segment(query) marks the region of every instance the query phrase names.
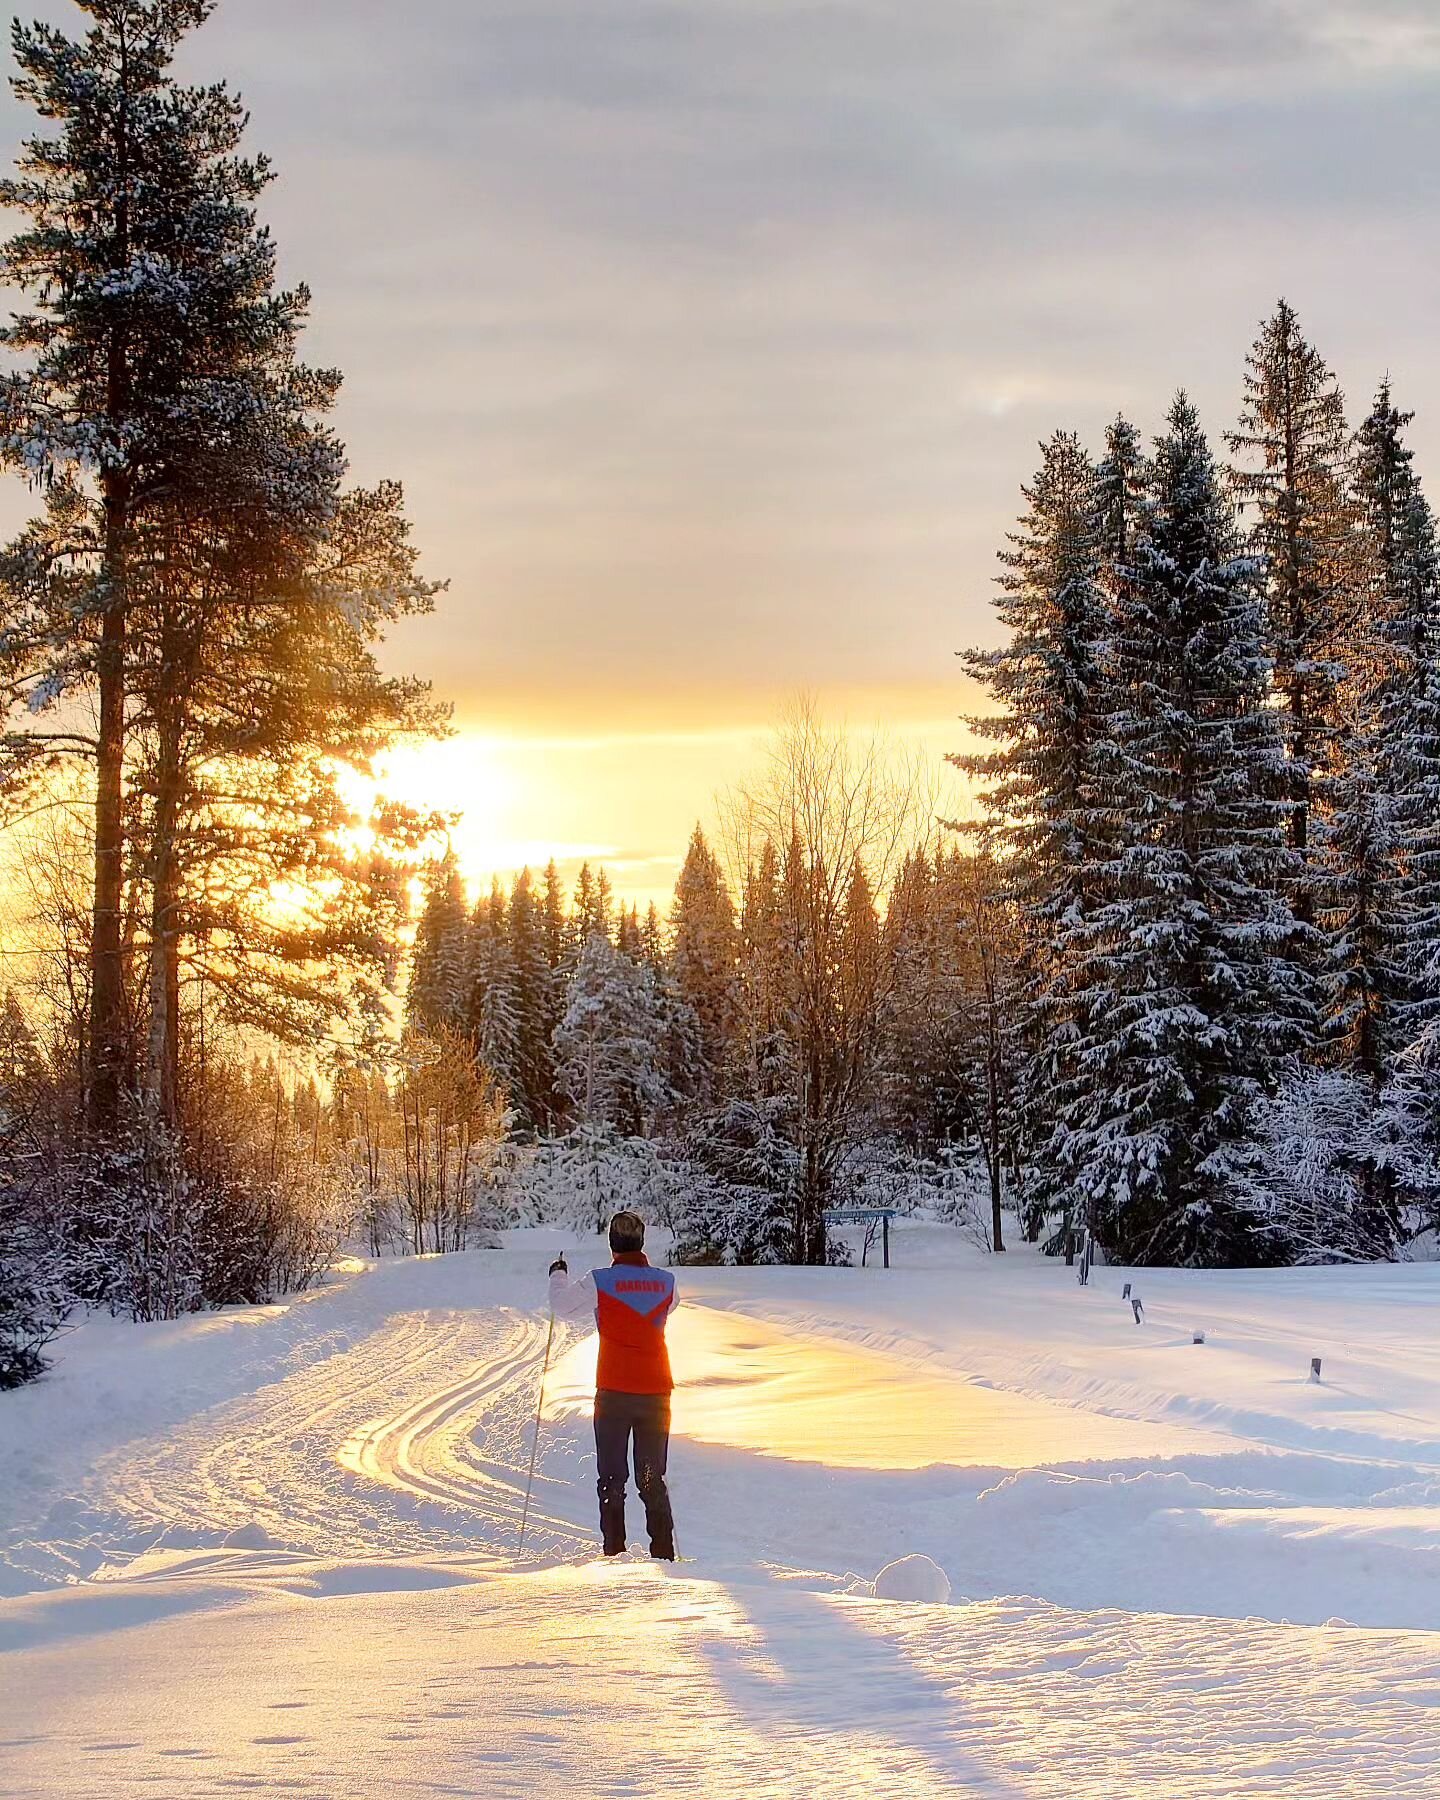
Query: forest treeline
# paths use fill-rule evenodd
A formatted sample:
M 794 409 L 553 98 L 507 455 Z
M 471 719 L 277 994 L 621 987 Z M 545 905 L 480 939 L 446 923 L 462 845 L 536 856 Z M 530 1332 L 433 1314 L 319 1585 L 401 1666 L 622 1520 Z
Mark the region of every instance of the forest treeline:
M 1095 457 L 1068 431 L 1051 437 L 1001 561 L 1002 644 L 965 659 L 996 708 L 971 720 L 978 746 L 952 759 L 974 782 L 979 813 L 936 844 L 931 820 L 869 761 L 803 715 L 781 740 L 770 790 L 748 797 L 724 862 L 696 835 L 668 918 L 615 911 L 603 878 L 586 875 L 568 910 L 554 870 L 468 906 L 454 865 L 438 869 L 416 944 L 410 1017 L 473 1045 L 525 1136 L 604 1132 L 644 1140 L 679 1198 L 668 1201 L 688 1254 L 814 1261 L 826 1256 L 825 1209 L 865 1196 L 921 1198 L 986 1217 L 998 1248 L 1002 1207 L 1014 1208 L 1026 1235 L 1059 1249 L 1084 1228 L 1113 1259 L 1197 1266 L 1397 1257 L 1434 1232 L 1440 1213 L 1440 588 L 1435 527 L 1387 378 L 1354 432 L 1336 380 L 1284 301 L 1264 324 L 1246 365 L 1239 419 L 1216 453 L 1183 392 L 1151 445 L 1122 416 Z

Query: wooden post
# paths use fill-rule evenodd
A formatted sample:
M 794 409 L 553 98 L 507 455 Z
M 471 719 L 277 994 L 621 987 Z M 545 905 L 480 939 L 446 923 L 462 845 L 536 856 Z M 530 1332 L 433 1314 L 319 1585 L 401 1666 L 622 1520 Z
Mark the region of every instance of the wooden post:
M 885 1213 L 882 1218 L 883 1266 L 887 1271 L 890 1267 L 889 1213 Z
M 1311 1359 L 1309 1380 L 1313 1383 L 1321 1383 L 1321 1377 L 1322 1359 L 1318 1356 Z
M 1127 1301 L 1131 1298 L 1132 1290 L 1132 1283 L 1127 1281 L 1123 1286 L 1122 1293 L 1122 1299 Z

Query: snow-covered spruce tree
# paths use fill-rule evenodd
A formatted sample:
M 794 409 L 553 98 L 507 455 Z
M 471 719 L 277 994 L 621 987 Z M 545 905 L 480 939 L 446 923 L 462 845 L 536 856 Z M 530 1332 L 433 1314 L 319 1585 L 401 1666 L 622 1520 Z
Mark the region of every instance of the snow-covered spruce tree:
M 507 904 L 499 880 L 494 881 L 491 894 L 480 899 L 473 913 L 469 937 L 469 992 L 462 1022 L 480 1060 L 493 1072 L 508 1096 L 520 1087 L 520 1016 L 517 977 L 509 936 Z
M 457 1026 L 465 1017 L 471 981 L 470 955 L 471 941 L 469 909 L 457 859 L 451 851 L 429 871 L 425 903 L 418 923 L 407 1002 L 408 1020 L 425 1030 Z
M 1398 867 L 1388 959 L 1398 978 L 1388 998 L 1388 1063 L 1440 1016 L 1440 568 L 1434 518 L 1413 467 L 1413 454 L 1402 434 L 1413 416 L 1395 409 L 1387 380 L 1355 439 L 1355 492 L 1372 545 L 1375 580 L 1373 631 L 1379 647 L 1375 684 L 1368 698 L 1376 786 L 1386 805 Z
M 16 93 L 46 119 L 49 130 L 26 141 L 16 177 L 0 185 L 0 200 L 26 221 L 0 254 L 0 272 L 31 301 L 0 336 L 25 364 L 0 384 L 0 459 L 48 487 L 57 559 L 22 591 L 4 632 L 6 685 L 35 718 L 4 739 L 9 787 L 74 751 L 94 760 L 95 806 L 89 1095 L 92 1125 L 113 1132 L 136 1059 L 127 1013 L 123 912 L 126 719 L 132 559 L 155 509 L 186 488 L 191 469 L 250 403 L 233 374 L 257 325 L 255 261 L 269 254 L 253 227 L 252 204 L 270 177 L 265 162 L 238 156 L 244 111 L 222 85 L 191 89 L 175 82 L 171 62 L 183 38 L 210 15 L 213 0 L 76 0 L 90 28 L 77 40 L 46 24 L 15 25 Z M 94 736 L 69 724 L 77 702 L 93 702 L 98 721 Z
M 697 824 L 677 883 L 671 914 L 670 969 L 678 995 L 694 1012 L 699 1023 L 700 1043 L 699 1085 L 703 1093 L 712 1092 L 728 1056 L 736 1022 L 736 925 L 734 905 L 722 867 Z
M 657 1115 L 676 1098 L 670 1077 L 665 1010 L 654 976 L 615 948 L 606 936 L 596 932 L 588 939 L 569 987 L 566 1008 L 554 1037 L 559 1089 L 570 1101 L 573 1116 L 582 1126 L 606 1126 L 627 1136 L 646 1136 Z
M 519 1119 L 539 1133 L 549 1132 L 557 1114 L 553 1039 L 561 1011 L 561 974 L 551 962 L 551 916 L 549 906 L 537 900 L 531 873 L 526 868 L 517 879 L 512 890 L 509 911 L 509 943 L 514 970 L 518 1040 L 518 1084 L 510 1099 Z
M 734 1095 L 718 1101 L 691 1118 L 678 1146 L 677 1174 L 665 1211 L 675 1237 L 675 1259 L 681 1263 L 772 1264 L 790 1261 L 793 1251 L 793 1195 L 801 1172 L 787 1103 L 782 1097 L 756 1098 Z
M 1076 1053 L 1087 1026 L 1076 978 L 1099 900 L 1105 853 L 1096 761 L 1106 708 L 1105 654 L 1111 620 L 1100 580 L 1102 564 L 1095 465 L 1073 434 L 1059 432 L 1044 444 L 1041 468 L 1024 493 L 1026 508 L 1005 552 L 997 610 L 1010 635 L 1002 649 L 967 651 L 965 668 L 998 701 L 1001 711 L 971 720 L 972 728 L 996 748 L 950 759 L 982 786 L 981 841 L 1006 871 L 1008 894 L 1022 939 L 1019 982 L 1026 1049 L 1026 1131 L 1029 1139 L 1033 1220 L 1076 1210 L 1075 1164 L 1067 1149 L 1073 1124 L 1088 1115 L 1090 1070 Z
M 7 1137 L 5 1126 L 0 1122 L 0 1393 L 38 1378 L 47 1366 L 43 1350 L 61 1328 L 67 1309 L 60 1255 L 48 1239 L 36 1214 L 33 1192 L 16 1144 Z
M 1143 523 L 1148 474 L 1140 433 L 1121 413 L 1107 426 L 1104 455 L 1097 466 L 1095 504 L 1099 556 L 1107 565 L 1126 562 Z
M 610 939 L 613 935 L 613 896 L 608 876 L 603 868 L 595 872 L 587 861 L 580 868 L 568 925 L 571 970 L 576 967 L 590 938 L 597 935 Z
M 44 1106 L 50 1084 L 41 1049 L 14 992 L 8 989 L 0 1006 L 0 1392 L 36 1378 L 45 1369 L 44 1348 L 59 1328 L 68 1306 L 61 1258 L 44 1198 L 49 1159 L 45 1154 Z
M 1194 408 L 1183 394 L 1176 399 L 1156 451 L 1144 522 L 1128 564 L 1116 569 L 1107 785 L 1112 799 L 1113 872 L 1084 966 L 1080 1060 L 1089 1081 L 1087 1111 L 1070 1115 L 1066 1158 L 1109 1252 L 1121 1261 L 1205 1266 L 1252 1262 L 1272 1253 L 1245 1201 L 1249 1109 L 1291 1068 L 1313 1028 L 1292 954 L 1296 923 L 1281 890 L 1288 863 L 1281 735 L 1269 695 L 1257 566 L 1237 552 L 1234 520 Z
M 1298 856 L 1295 908 L 1303 922 L 1315 916 L 1313 880 L 1323 853 L 1321 826 L 1329 779 L 1342 765 L 1345 722 L 1342 693 L 1368 605 L 1367 551 L 1350 487 L 1350 441 L 1342 393 L 1321 356 L 1303 336 L 1294 310 L 1282 299 L 1261 330 L 1248 358 L 1241 423 L 1226 439 L 1241 464 L 1231 471 L 1232 488 L 1249 520 L 1249 548 L 1266 568 L 1267 647 L 1285 714 L 1292 806 L 1289 835 Z
M 1326 1065 L 1348 1071 L 1378 1099 L 1405 1044 L 1398 1015 L 1405 991 L 1405 938 L 1400 863 L 1400 840 L 1394 796 L 1382 776 L 1380 733 L 1373 702 L 1358 694 L 1343 768 L 1331 778 L 1328 810 L 1323 826 L 1325 852 L 1314 887 L 1323 942 L 1319 968 L 1324 1009 L 1319 1051 Z

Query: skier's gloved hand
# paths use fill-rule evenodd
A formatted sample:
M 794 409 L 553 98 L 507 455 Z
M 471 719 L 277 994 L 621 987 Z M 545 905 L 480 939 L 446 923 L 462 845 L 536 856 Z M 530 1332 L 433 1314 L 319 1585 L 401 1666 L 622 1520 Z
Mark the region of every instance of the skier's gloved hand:
M 552 1275 L 557 1272 L 568 1273 L 568 1265 L 563 1255 L 551 1263 L 548 1273 Z

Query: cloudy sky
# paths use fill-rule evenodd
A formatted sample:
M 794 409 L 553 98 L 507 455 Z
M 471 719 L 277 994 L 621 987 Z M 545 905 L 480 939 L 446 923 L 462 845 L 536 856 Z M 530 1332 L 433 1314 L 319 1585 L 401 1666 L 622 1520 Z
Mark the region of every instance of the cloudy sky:
M 455 703 L 462 740 L 424 768 L 439 797 L 469 802 L 471 864 L 584 846 L 608 851 L 635 892 L 664 885 L 692 820 L 738 771 L 783 697 L 805 687 L 836 711 L 944 746 L 965 703 L 952 652 L 985 635 L 993 556 L 1047 431 L 1072 425 L 1093 439 L 1118 407 L 1150 430 L 1182 381 L 1217 434 L 1234 418 L 1244 351 L 1278 293 L 1289 295 L 1358 407 L 1387 367 L 1440 484 L 1440 266 L 1434 188 L 1440 157 L 1440 8 L 1429 0 L 523 0 L 226 0 L 186 54 L 190 70 L 235 81 L 282 176 L 268 203 L 287 271 L 316 290 L 310 353 L 347 371 L 340 423 L 360 478 L 402 477 L 430 571 L 453 582 L 436 618 L 399 635 L 390 659 L 429 675 Z

